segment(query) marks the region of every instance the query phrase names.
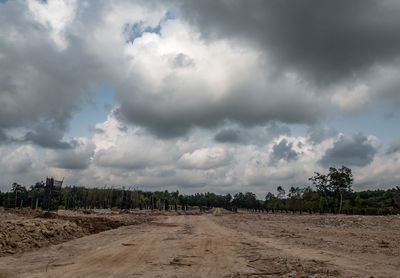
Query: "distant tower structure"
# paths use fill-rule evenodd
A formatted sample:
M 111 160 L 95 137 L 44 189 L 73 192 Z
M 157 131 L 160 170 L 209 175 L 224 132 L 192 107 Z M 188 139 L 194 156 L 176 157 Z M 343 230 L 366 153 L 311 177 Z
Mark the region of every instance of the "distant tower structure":
M 51 178 L 47 177 L 46 180 L 45 190 L 44 194 L 44 198 L 42 204 L 42 210 L 48 210 L 46 211 L 54 210 L 58 210 L 58 207 L 60 203 L 61 191 L 61 189 L 64 178 L 60 181 L 56 180 L 52 177 Z

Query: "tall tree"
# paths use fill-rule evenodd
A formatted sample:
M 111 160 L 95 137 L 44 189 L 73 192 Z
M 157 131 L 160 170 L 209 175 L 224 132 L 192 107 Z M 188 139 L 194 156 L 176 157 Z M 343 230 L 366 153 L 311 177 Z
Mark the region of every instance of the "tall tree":
M 310 177 L 309 180 L 312 181 L 313 185 L 316 186 L 317 190 L 324 195 L 324 206 L 327 207 L 328 207 L 328 196 L 330 192 L 330 185 L 328 181 L 328 176 L 323 174 L 321 174 L 318 172 L 314 172 L 314 176 Z
M 338 195 L 339 195 L 340 200 L 339 201 L 339 213 L 341 212 L 343 200 L 343 194 L 351 190 L 351 185 L 353 182 L 353 177 L 351 169 L 345 166 L 340 167 L 342 168 L 337 169 L 333 167 L 330 167 L 329 170 L 328 178 L 329 180 L 330 186 L 334 192 Z
M 286 193 L 285 192 L 285 191 L 282 186 L 278 186 L 277 189 L 278 195 L 276 196 L 280 199 L 284 198 Z

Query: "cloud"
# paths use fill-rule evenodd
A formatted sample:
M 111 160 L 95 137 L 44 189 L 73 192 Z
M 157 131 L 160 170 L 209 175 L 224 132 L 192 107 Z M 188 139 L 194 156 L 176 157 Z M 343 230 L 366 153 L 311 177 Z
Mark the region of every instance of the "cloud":
M 76 8 L 64 7 L 61 3 L 73 3 L 73 1 L 52 1 L 49 5 L 35 1 L 22 2 L 10 1 L 2 5 L 0 12 L 0 23 L 2 27 L 0 31 L 0 69 L 2 73 L 0 77 L 0 129 L 7 131 L 18 129 L 27 130 L 26 139 L 44 146 L 47 146 L 46 139 L 34 128 L 53 130 L 59 138 L 68 128 L 68 123 L 73 113 L 81 107 L 83 99 L 91 95 L 91 89 L 97 85 L 99 81 L 104 80 L 104 71 L 100 70 L 99 60 L 88 54 L 82 38 L 68 36 Z M 59 18 L 54 18 L 55 14 L 48 9 L 57 10 L 57 14 L 62 13 L 64 8 L 68 14 Z M 49 146 L 61 148 L 68 145 L 53 141 Z M 59 43 L 64 44 L 61 50 Z M 51 133 L 47 135 L 55 139 Z
M 273 69 L 263 57 L 262 53 L 246 46 L 234 45 L 223 39 L 209 43 L 201 39 L 195 29 L 176 19 L 164 22 L 161 26 L 160 34 L 145 33 L 127 46 L 125 51 L 130 62 L 129 69 L 129 78 L 120 86 L 116 88 L 116 97 L 121 105 L 117 112 L 121 119 L 129 123 L 143 126 L 160 138 L 172 138 L 186 135 L 190 129 L 197 127 L 212 128 L 222 125 L 227 121 L 247 126 L 261 125 L 274 121 L 289 123 L 311 123 L 324 113 L 323 106 L 314 96 L 313 90 L 298 82 L 295 76 L 287 75 L 271 78 Z M 181 57 L 180 62 L 191 66 L 177 67 L 175 63 L 171 64 L 171 57 Z
M 111 149 L 99 151 L 100 152 L 96 153 L 95 162 L 98 165 L 104 167 L 108 167 L 125 170 L 136 170 L 143 169 L 147 167 L 154 167 L 162 163 L 162 159 L 161 159 L 155 154 L 150 154 L 147 149 L 127 151 L 115 148 L 109 148 Z
M 290 135 L 291 133 L 291 131 L 289 127 L 287 126 L 278 124 L 277 122 L 273 121 L 274 122 L 270 122 L 266 127 L 266 133 L 264 136 L 270 139 L 273 139 L 281 135 Z
M 211 148 L 204 148 L 196 150 L 190 153 L 184 153 L 177 163 L 183 168 L 192 169 L 212 169 L 224 166 L 230 163 L 231 157 L 227 151 L 220 147 L 213 147 Z
M 282 159 L 288 161 L 294 161 L 298 159 L 298 157 L 299 153 L 294 150 L 293 149 L 293 142 L 289 142 L 285 139 L 283 139 L 278 143 L 274 145 L 273 144 L 272 150 L 270 163 L 275 163 Z
M 326 140 L 333 137 L 336 137 L 338 133 L 337 131 L 327 126 L 313 125 L 308 127 L 307 132 L 307 140 L 313 144 L 313 145 L 317 145 Z
M 195 62 L 188 56 L 183 53 L 178 53 L 180 54 L 174 55 L 170 58 L 169 62 L 172 68 L 178 68 L 193 67 L 195 66 Z
M 5 143 L 7 140 L 8 142 L 8 137 L 4 131 L 0 129 L 0 144 Z
M 92 143 L 82 139 L 75 142 L 76 146 L 73 150 L 63 150 L 51 151 L 49 155 L 48 154 L 48 159 L 47 164 L 51 167 L 66 169 L 75 170 L 83 170 L 88 168 L 91 162 L 92 157 L 94 154 L 95 145 Z
M 389 157 L 386 155 L 377 155 L 373 161 L 368 165 L 364 167 L 354 169 L 354 173 L 355 181 L 358 190 L 373 189 L 389 189 L 394 187 L 400 184 L 400 174 L 399 170 L 400 164 L 400 156 L 398 152 L 394 153 Z
M 112 112 L 106 122 L 95 125 L 97 129 L 103 132 L 97 132 L 94 136 L 93 141 L 96 146 L 96 149 L 93 161 L 96 166 L 134 171 L 148 168 L 158 167 L 171 162 L 171 155 L 169 152 L 169 144 L 155 139 L 139 128 L 137 127 L 124 127 L 123 129 L 121 124 Z
M 326 150 L 325 154 L 324 154 L 319 162 L 322 166 L 326 167 L 344 165 L 349 167 L 354 166 L 362 167 L 370 164 L 373 160 L 378 150 L 376 144 L 372 140 L 365 136 L 361 134 L 355 134 L 357 135 L 347 136 L 341 135 L 334 143 L 332 147 Z
M 394 141 L 389 147 L 386 152 L 387 156 L 388 155 L 396 153 L 399 153 L 400 151 L 400 140 L 396 140 L 398 141 Z
M 347 112 L 355 112 L 362 109 L 366 107 L 369 102 L 369 89 L 366 85 L 362 84 L 350 90 L 346 89 L 344 90 L 335 92 L 332 96 L 332 102 L 338 105 L 342 111 Z
M 360 113 L 375 103 L 394 98 L 393 89 L 397 83 L 394 77 L 398 69 L 399 48 L 392 45 L 392 37 L 396 37 L 394 45 L 400 42 L 400 38 L 395 31 L 398 21 L 395 11 L 400 9 L 400 5 L 393 2 L 386 4 L 370 0 L 370 4 L 376 6 L 379 12 L 388 16 L 384 22 L 375 21 L 377 13 L 363 2 L 355 1 L 350 4 L 339 1 L 326 6 L 306 0 L 289 6 L 286 2 L 275 4 L 257 1 L 247 5 L 239 2 L 209 1 L 200 2 L 172 1 L 178 9 L 178 18 L 161 20 L 165 15 L 158 19 L 159 32 L 144 31 L 123 49 L 127 61 L 125 65 L 127 79 L 120 79 L 116 89 L 116 97 L 121 106 L 117 112 L 121 120 L 133 125 L 141 125 L 160 138 L 174 138 L 184 136 L 193 128 L 219 128 L 227 122 L 233 122 L 247 127 L 267 124 L 274 121 L 290 124 L 314 124 L 328 117 L 334 117 L 339 113 Z M 370 43 L 370 38 L 383 39 L 384 43 Z M 332 16 L 332 10 L 336 12 L 342 16 Z
M 52 34 L 50 36 L 59 49 L 62 50 L 66 48 L 68 43 L 65 37 L 64 31 L 70 22 L 74 19 L 76 12 L 76 0 L 68 0 L 64 1 L 60 0 L 54 0 L 47 2 L 43 3 L 43 1 L 32 0 L 28 0 L 28 6 L 30 11 L 30 15 L 38 22 L 44 27 L 48 29 Z
M 63 135 L 64 132 L 56 126 L 52 128 L 52 127 L 45 124 L 41 124 L 36 127 L 34 131 L 28 131 L 21 141 L 30 142 L 44 148 L 59 149 L 70 149 L 76 147 L 76 141 L 66 142 L 62 141 Z
M 302 185 L 315 170 L 333 164 L 355 166 L 355 178 L 363 185 L 380 182 L 380 175 L 385 174 L 385 182 L 397 182 L 399 153 L 396 141 L 387 149 L 386 155 L 380 154 L 373 135 L 339 135 L 331 123 L 339 130 L 338 118 L 344 121 L 358 115 L 369 117 L 369 112 L 378 108 L 390 113 L 400 102 L 399 86 L 400 62 L 399 4 L 395 0 L 337 1 L 323 4 L 309 0 L 292 2 L 284 1 L 191 1 L 79 1 L 69 0 L 39 1 L 2 1 L 0 12 L 0 155 L 0 175 L 4 184 L 18 180 L 27 183 L 43 179 L 44 175 L 64 176 L 69 183 L 85 185 L 92 184 L 129 185 L 134 182 L 148 189 L 178 189 L 182 192 L 208 191 L 231 192 L 254 190 L 260 196 L 278 184 Z M 70 121 L 81 108 L 95 101 L 94 93 L 105 84 L 110 84 L 115 91 L 115 106 L 107 108 L 110 113 L 106 121 L 98 123 L 87 138 L 68 138 L 68 131 L 76 132 Z
M 265 145 L 274 139 L 282 135 L 290 135 L 290 130 L 288 126 L 272 121 L 265 125 L 259 126 L 250 127 L 246 127 L 242 125 L 234 125 L 236 124 L 227 125 L 223 128 L 214 136 L 214 140 L 219 143 L 230 143 L 249 144 L 253 144 L 261 146 Z
M 362 0 L 350 1 L 342 0 L 325 3 L 310 0 L 293 2 L 287 1 L 253 1 L 249 3 L 237 0 L 233 1 L 209 1 L 181 1 L 181 11 L 188 21 L 195 25 L 205 38 L 212 40 L 228 37 L 237 40 L 245 41 L 260 48 L 274 58 L 274 63 L 278 70 L 294 70 L 307 79 L 324 86 L 342 79 L 350 78 L 368 69 L 373 65 L 391 63 L 393 58 L 400 55 L 400 36 L 398 31 L 400 6 L 397 1 Z
M 238 131 L 230 129 L 223 129 L 216 134 L 214 138 L 215 140 L 216 141 L 220 143 L 238 143 L 242 141 L 240 131 Z
M 32 161 L 31 154 L 33 150 L 29 147 L 21 146 L 14 151 L 10 152 L 1 159 L 1 163 L 6 171 L 10 174 L 22 175 L 26 172 L 29 171 L 32 166 Z
M 368 84 L 357 84 L 348 88 L 343 83 L 334 90 L 316 88 L 314 83 L 302 75 L 308 67 L 323 75 L 326 64 L 339 66 L 333 72 L 345 73 L 341 67 L 348 62 L 332 63 L 326 52 L 316 51 L 326 43 L 323 39 L 327 31 L 334 33 L 347 32 L 340 21 L 331 16 L 315 18 L 316 13 L 327 14 L 325 6 L 311 4 L 307 2 L 295 5 L 298 10 L 310 15 L 310 21 L 303 26 L 297 22 L 301 18 L 286 16 L 288 22 L 282 22 L 282 14 L 297 15 L 292 6 L 286 7 L 284 3 L 273 5 L 265 2 L 257 2 L 247 5 L 236 1 L 228 5 L 222 1 L 208 2 L 211 11 L 202 3 L 173 1 L 160 3 L 155 1 L 133 3 L 124 1 L 89 3 L 69 0 L 46 3 L 31 0 L 26 3 L 7 2 L 2 7 L 2 22 L 0 53 L 2 72 L 6 72 L 0 79 L 0 102 L 7 108 L 0 110 L 0 128 L 10 130 L 18 128 L 30 129 L 32 124 L 57 125 L 61 132 L 67 131 L 69 122 L 73 114 L 83 106 L 82 100 L 92 97 L 91 91 L 106 82 L 112 83 L 116 91 L 116 100 L 120 105 L 117 113 L 124 122 L 133 125 L 141 125 L 160 138 L 174 138 L 184 136 L 193 128 L 222 128 L 228 121 L 248 127 L 263 125 L 272 122 L 311 124 L 319 121 L 337 109 L 358 111 L 373 101 L 375 88 Z M 331 29 L 322 31 L 317 28 L 315 38 L 308 37 L 311 32 L 299 32 L 305 27 L 327 20 Z M 368 7 L 352 3 L 351 8 L 358 13 L 369 12 Z M 395 19 L 389 16 L 380 28 L 389 28 Z M 347 9 L 344 18 L 364 24 L 365 18 L 348 18 Z M 127 43 L 126 26 L 130 34 L 134 31 L 135 37 Z M 353 102 L 346 101 L 347 92 L 353 92 Z M 342 8 L 340 4 L 330 4 L 334 11 Z M 308 50 L 318 56 L 311 59 L 306 55 Z M 28 137 L 37 137 L 35 131 L 31 130 Z M 168 16 L 171 9 L 176 13 L 176 17 Z M 239 14 L 238 21 L 246 20 L 237 25 L 234 19 Z M 233 22 L 235 33 L 226 22 Z M 298 43 L 286 43 L 294 37 Z M 388 7 L 376 4 L 386 12 Z M 369 88 L 368 93 L 356 88 Z M 212 22 L 214 31 L 206 27 Z M 236 37 L 248 38 L 239 42 Z M 321 67 L 314 66 L 318 61 L 322 63 Z M 301 33 L 306 37 L 292 36 Z M 286 59 L 289 54 L 295 59 Z M 347 48 L 340 46 L 340 52 Z M 339 51 L 336 46 L 332 51 Z

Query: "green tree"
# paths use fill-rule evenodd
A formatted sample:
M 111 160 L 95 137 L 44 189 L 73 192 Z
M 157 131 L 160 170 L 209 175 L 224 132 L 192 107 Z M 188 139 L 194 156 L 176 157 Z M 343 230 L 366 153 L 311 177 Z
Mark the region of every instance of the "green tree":
M 310 177 L 309 179 L 321 194 L 323 194 L 324 201 L 324 205 L 322 210 L 324 211 L 324 207 L 328 207 L 328 197 L 331 190 L 330 191 L 330 186 L 328 176 L 323 174 L 321 174 L 318 172 L 314 172 L 314 176 Z
M 343 194 L 346 192 L 351 191 L 351 185 L 353 182 L 353 177 L 351 169 L 347 167 L 343 166 L 341 168 L 337 169 L 333 167 L 330 167 L 329 170 L 328 178 L 330 185 L 331 189 L 338 195 L 339 195 L 340 200 L 339 201 L 339 213 L 341 212 L 343 200 Z
M 277 189 L 278 195 L 276 196 L 280 199 L 283 199 L 284 198 L 286 193 L 282 186 L 278 186 Z
M 23 205 L 23 201 L 26 200 L 27 195 L 27 191 L 25 187 L 14 182 L 12 185 L 12 191 L 14 194 L 15 199 L 14 202 L 14 206 L 16 209 L 18 205 L 22 206 Z M 20 202 L 19 204 L 18 199 L 19 197 Z

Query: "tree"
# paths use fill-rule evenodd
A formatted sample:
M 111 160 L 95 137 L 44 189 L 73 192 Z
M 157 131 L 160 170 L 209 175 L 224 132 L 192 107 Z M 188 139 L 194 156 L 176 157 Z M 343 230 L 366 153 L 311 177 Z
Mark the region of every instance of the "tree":
M 315 175 L 309 178 L 313 183 L 316 187 L 318 191 L 323 193 L 324 197 L 324 203 L 328 208 L 328 200 L 329 196 L 335 197 L 336 195 L 339 199 L 339 205 L 338 212 L 340 213 L 342 208 L 343 198 L 344 193 L 351 191 L 351 185 L 353 182 L 353 178 L 352 173 L 350 168 L 343 166 L 341 168 L 337 169 L 333 167 L 329 167 L 329 173 L 325 175 L 317 172 L 314 172 Z M 335 199 L 332 200 L 331 204 L 332 212 L 335 208 Z
M 329 180 L 330 186 L 334 192 L 340 196 L 339 209 L 339 213 L 341 212 L 343 200 L 343 194 L 346 192 L 351 190 L 351 185 L 353 182 L 353 177 L 351 169 L 347 167 L 343 166 L 341 168 L 337 169 L 333 167 L 330 167 L 329 170 L 328 178 Z
M 44 188 L 45 186 L 43 182 L 36 182 L 35 185 L 31 185 L 30 189 L 29 194 L 31 201 L 31 208 L 36 208 L 36 209 L 41 205 L 40 203 L 44 196 Z
M 315 175 L 309 178 L 310 181 L 312 181 L 313 185 L 316 186 L 317 190 L 324 195 L 324 204 L 327 208 L 328 206 L 328 196 L 330 192 L 330 186 L 329 184 L 327 175 L 321 174 L 317 172 L 314 172 Z
M 244 206 L 248 209 L 253 209 L 253 210 L 257 209 L 257 204 L 258 204 L 255 193 L 250 192 L 246 192 L 244 196 Z
M 295 211 L 302 211 L 302 189 L 301 189 L 298 187 L 294 187 L 292 186 L 289 190 L 289 192 L 287 202 L 287 206 L 290 210 Z
M 298 187 L 292 187 L 294 186 L 290 187 L 288 197 L 291 198 L 296 198 L 300 197 L 301 193 L 301 189 Z
M 285 191 L 282 186 L 278 186 L 277 189 L 278 195 L 276 196 L 280 199 L 284 198 L 285 196 Z
M 27 191 L 25 187 L 14 182 L 12 185 L 12 190 L 15 196 L 15 198 L 14 207 L 17 208 L 18 202 L 17 203 L 18 197 L 19 196 L 21 197 L 19 197 L 21 201 L 20 206 L 24 205 L 23 204 L 23 200 L 25 199 L 25 195 L 27 194 Z
M 394 194 L 392 195 L 394 195 L 392 199 L 392 202 L 394 206 L 400 207 L 400 187 L 398 186 L 397 185 L 395 191 L 394 189 Z

